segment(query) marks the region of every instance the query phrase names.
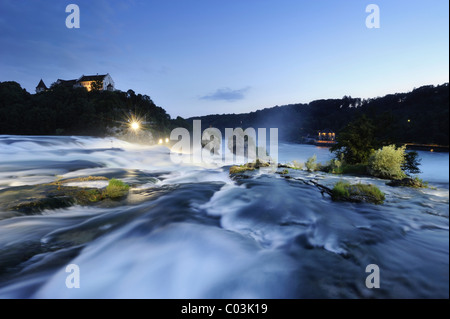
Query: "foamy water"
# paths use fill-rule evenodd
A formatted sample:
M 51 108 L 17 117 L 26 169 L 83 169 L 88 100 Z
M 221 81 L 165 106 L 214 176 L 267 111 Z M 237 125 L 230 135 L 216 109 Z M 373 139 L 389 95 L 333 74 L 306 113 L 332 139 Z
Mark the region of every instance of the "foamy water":
M 386 186 L 383 180 L 364 177 L 337 176 L 296 171 L 289 173 L 294 177 L 319 180 L 323 185 L 331 186 L 341 178 L 375 184 L 387 195 L 384 205 L 344 203 L 334 202 L 316 188 L 295 180 L 287 180 L 267 170 L 257 173 L 250 179 L 230 180 L 226 164 L 173 164 L 168 147 L 135 145 L 120 140 L 82 137 L 36 137 L 0 136 L 0 192 L 7 192 L 22 186 L 51 182 L 57 179 L 90 176 L 102 176 L 118 178 L 132 185 L 128 200 L 114 207 L 92 206 L 75 206 L 64 209 L 48 210 L 36 215 L 25 215 L 9 211 L 0 211 L 0 298 L 338 298 L 448 298 L 448 210 L 449 206 L 448 179 L 449 154 L 420 152 L 422 159 L 422 176 L 433 188 L 416 190 Z M 322 163 L 332 158 L 327 149 L 313 146 L 280 143 L 279 148 L 279 162 L 304 161 L 315 153 Z M 381 274 L 381 289 L 368 289 L 365 285 L 365 266 L 374 263 L 380 266 Z M 69 263 L 80 266 L 81 289 L 68 289 L 65 284 L 67 274 L 65 268 Z M 96 187 L 105 187 L 105 182 L 96 181 Z

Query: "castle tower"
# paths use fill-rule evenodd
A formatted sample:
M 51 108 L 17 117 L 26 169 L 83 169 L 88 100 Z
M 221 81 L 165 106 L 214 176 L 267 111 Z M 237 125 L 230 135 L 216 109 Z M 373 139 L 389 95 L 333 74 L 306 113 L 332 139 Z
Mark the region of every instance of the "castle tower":
M 36 93 L 39 93 L 47 91 L 48 89 L 42 79 L 41 79 L 39 83 L 36 88 Z

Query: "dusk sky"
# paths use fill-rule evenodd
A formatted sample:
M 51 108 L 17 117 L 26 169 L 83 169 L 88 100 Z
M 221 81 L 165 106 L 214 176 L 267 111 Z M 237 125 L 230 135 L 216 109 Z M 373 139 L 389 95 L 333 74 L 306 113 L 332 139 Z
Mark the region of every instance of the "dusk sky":
M 41 77 L 48 86 L 57 79 L 74 79 L 83 75 L 110 73 L 119 90 L 133 89 L 137 93 L 149 95 L 157 105 L 162 106 L 172 117 L 247 112 L 268 107 L 293 103 L 304 103 L 321 98 L 340 98 L 345 95 L 366 98 L 398 92 L 406 92 L 423 85 L 449 82 L 449 2 L 445 0 L 422 1 L 400 0 L 329 0 L 311 1 L 289 0 L 274 1 L 258 0 L 174 0 L 164 1 L 132 0 L 123 1 L 97 0 L 84 1 L 28 0 L 0 0 L 0 81 L 17 81 L 32 94 Z M 80 29 L 66 29 L 66 6 L 71 3 L 78 4 L 81 14 Z M 380 7 L 381 28 L 368 30 L 365 23 L 367 15 L 365 8 L 372 2 Z

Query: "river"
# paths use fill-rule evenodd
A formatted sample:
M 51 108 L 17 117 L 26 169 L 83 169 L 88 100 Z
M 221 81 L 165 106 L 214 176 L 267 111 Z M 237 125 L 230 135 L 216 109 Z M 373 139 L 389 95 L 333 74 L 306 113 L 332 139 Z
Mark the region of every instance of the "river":
M 430 189 L 393 188 L 385 185 L 385 181 L 367 177 L 337 176 L 320 173 L 294 172 L 302 178 L 315 178 L 328 187 L 340 179 L 376 184 L 386 195 L 385 203 L 380 205 L 334 202 L 315 187 L 265 171 L 248 179 L 230 180 L 227 166 L 174 164 L 170 159 L 169 149 L 163 146 L 141 146 L 110 138 L 66 137 L 0 136 L 0 193 L 4 195 L 25 186 L 52 182 L 56 179 L 86 176 L 102 176 L 119 178 L 132 185 L 128 199 L 114 205 L 75 206 L 28 215 L 0 210 L 0 298 L 449 298 L 449 153 L 419 152 L 422 162 L 422 178 L 430 183 Z M 280 143 L 279 148 L 279 162 L 304 161 L 315 153 L 322 163 L 331 158 L 328 149 L 307 145 Z M 380 288 L 366 288 L 366 266 L 376 264 L 380 270 Z M 79 266 L 80 288 L 68 289 L 66 267 L 69 263 Z

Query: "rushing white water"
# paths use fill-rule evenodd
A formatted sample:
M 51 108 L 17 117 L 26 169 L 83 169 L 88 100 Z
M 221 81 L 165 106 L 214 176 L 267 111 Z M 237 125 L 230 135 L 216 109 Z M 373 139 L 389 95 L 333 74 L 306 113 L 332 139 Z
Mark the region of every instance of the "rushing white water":
M 321 184 L 331 186 L 339 179 L 374 183 L 387 195 L 384 205 L 333 202 L 316 188 L 295 180 L 287 180 L 268 170 L 262 170 L 249 179 L 230 180 L 227 165 L 173 164 L 167 147 L 135 145 L 112 138 L 66 137 L 0 136 L 0 200 L 13 192 L 26 192 L 30 186 L 51 182 L 61 178 L 100 176 L 120 179 L 132 185 L 128 198 L 112 205 L 75 206 L 43 211 L 35 216 L 0 208 L 0 297 L 7 298 L 333 298 L 419 298 L 448 297 L 448 216 L 449 200 L 448 153 L 419 152 L 422 162 L 422 178 L 430 183 L 430 189 L 389 188 L 383 180 L 366 177 L 339 176 L 292 171 L 294 177 L 320 180 Z M 279 149 L 279 162 L 304 161 L 315 153 L 319 162 L 326 162 L 332 156 L 327 149 L 313 146 L 281 143 Z M 365 285 L 365 266 L 374 263 L 380 266 L 382 276 L 380 289 L 368 289 Z M 67 289 L 65 266 L 76 263 L 80 268 L 81 288 Z M 106 182 L 96 181 L 94 187 L 105 187 Z

